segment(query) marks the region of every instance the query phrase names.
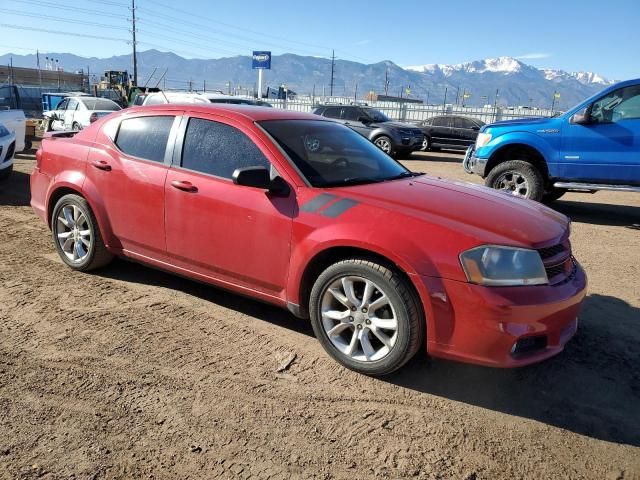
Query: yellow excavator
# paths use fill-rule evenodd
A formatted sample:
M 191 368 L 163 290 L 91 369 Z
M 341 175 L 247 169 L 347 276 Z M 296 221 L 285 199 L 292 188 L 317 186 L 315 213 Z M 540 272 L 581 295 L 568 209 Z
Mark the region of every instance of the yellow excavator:
M 137 86 L 133 84 L 131 77 L 127 71 L 120 71 L 110 70 L 104 72 L 104 75 L 99 83 L 94 86 L 94 95 L 109 98 L 117 102 L 124 108 L 133 105 L 137 96 L 143 94 L 160 91 L 158 87 Z

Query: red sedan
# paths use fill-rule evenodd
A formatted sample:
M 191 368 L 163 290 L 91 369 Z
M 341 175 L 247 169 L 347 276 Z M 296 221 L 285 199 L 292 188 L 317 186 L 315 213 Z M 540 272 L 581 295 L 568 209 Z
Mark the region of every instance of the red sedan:
M 85 271 L 104 266 L 115 256 L 124 257 L 288 308 L 295 316 L 311 319 L 314 331 L 326 351 L 344 366 L 366 374 L 385 374 L 400 368 L 424 345 L 431 355 L 499 367 L 514 367 L 539 361 L 560 352 L 577 330 L 577 318 L 586 290 L 586 276 L 571 254 L 569 219 L 542 205 L 477 186 L 449 182 L 409 171 L 351 129 L 316 116 L 260 107 L 170 104 L 154 107 L 132 108 L 110 115 L 78 133 L 52 134 L 42 142 L 31 178 L 32 208 L 50 228 L 61 259 L 73 269 Z

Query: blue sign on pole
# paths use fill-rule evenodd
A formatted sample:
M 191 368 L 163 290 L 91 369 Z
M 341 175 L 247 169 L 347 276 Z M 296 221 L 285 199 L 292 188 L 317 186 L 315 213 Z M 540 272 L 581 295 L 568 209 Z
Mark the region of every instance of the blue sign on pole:
M 271 69 L 271 51 L 253 51 L 252 62 L 252 69 Z

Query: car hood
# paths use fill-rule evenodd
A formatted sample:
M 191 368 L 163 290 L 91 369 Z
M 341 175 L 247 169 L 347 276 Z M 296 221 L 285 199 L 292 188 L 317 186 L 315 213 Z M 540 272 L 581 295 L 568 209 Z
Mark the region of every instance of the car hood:
M 457 233 L 469 237 L 479 244 L 493 243 L 533 248 L 541 248 L 559 240 L 566 234 L 569 222 L 567 217 L 539 203 L 513 196 L 475 184 L 446 181 L 425 175 L 409 179 L 334 189 L 354 200 L 390 210 L 395 215 L 408 215 L 426 222 L 453 230 Z
M 481 131 L 485 131 L 490 128 L 503 127 L 530 126 L 536 126 L 545 124 L 550 123 L 553 119 L 546 117 L 534 117 L 534 118 L 507 120 L 495 122 L 483 126 Z

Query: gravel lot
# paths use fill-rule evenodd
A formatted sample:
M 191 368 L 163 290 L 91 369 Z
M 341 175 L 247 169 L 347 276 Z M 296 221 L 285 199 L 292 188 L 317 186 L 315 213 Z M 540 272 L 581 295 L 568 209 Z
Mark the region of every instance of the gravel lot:
M 569 194 L 554 207 L 572 217 L 574 252 L 589 274 L 590 285 L 578 335 L 561 355 L 542 364 L 517 370 L 493 370 L 418 356 L 399 373 L 384 379 L 370 378 L 342 369 L 323 353 L 308 324 L 279 309 L 121 260 L 94 274 L 73 273 L 58 260 L 48 231 L 29 208 L 28 176 L 34 161 L 22 158 L 9 182 L 0 188 L 0 478 L 283 478 L 354 479 L 370 478 L 483 479 L 640 479 L 640 195 L 602 192 L 594 195 Z M 430 174 L 465 181 L 480 180 L 463 173 L 458 155 L 418 154 L 406 165 Z

